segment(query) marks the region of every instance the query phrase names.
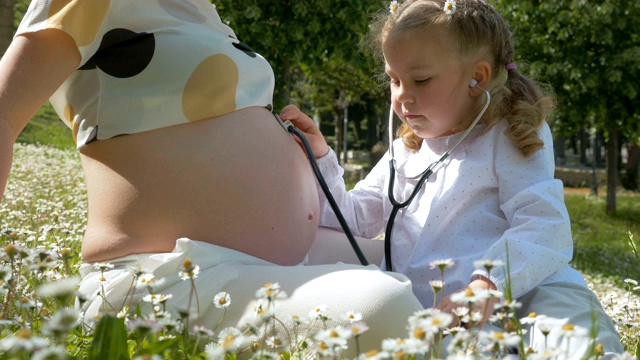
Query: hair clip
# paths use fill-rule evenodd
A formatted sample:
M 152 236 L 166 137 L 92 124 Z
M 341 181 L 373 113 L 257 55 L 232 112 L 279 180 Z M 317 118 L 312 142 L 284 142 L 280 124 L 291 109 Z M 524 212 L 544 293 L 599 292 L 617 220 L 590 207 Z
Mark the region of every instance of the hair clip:
M 447 0 L 444 5 L 444 12 L 449 15 L 453 15 L 455 13 L 457 8 L 455 0 Z
M 397 13 L 399 6 L 400 6 L 398 1 L 394 0 L 395 1 L 391 1 L 389 5 L 389 12 L 393 14 Z
M 510 63 L 506 65 L 505 68 L 507 71 L 517 69 L 517 67 L 515 63 Z

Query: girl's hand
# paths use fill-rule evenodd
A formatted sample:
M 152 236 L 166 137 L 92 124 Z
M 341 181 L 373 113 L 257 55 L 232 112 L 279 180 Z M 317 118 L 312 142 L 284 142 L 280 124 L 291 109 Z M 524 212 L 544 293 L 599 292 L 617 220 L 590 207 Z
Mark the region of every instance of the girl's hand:
M 324 137 L 315 123 L 311 118 L 302 112 L 294 105 L 287 105 L 281 111 L 280 116 L 283 121 L 289 120 L 296 128 L 302 132 L 307 139 L 310 145 L 316 159 L 323 157 L 329 152 L 329 147 Z M 302 148 L 302 141 L 297 136 L 293 136 Z
M 482 314 L 481 319 L 476 323 L 471 326 L 481 327 L 490 317 L 494 313 L 495 306 L 501 299 L 492 296 L 491 298 L 481 300 L 476 303 L 471 310 L 473 312 L 478 312 Z M 497 290 L 496 286 L 487 278 L 480 276 L 479 279 L 474 280 L 466 287 L 456 292 L 460 292 L 473 291 L 478 289 L 489 290 Z M 450 313 L 457 319 L 456 315 L 453 313 L 456 308 L 463 307 L 467 307 L 467 305 L 454 302 L 451 299 L 451 294 L 443 298 L 437 308 L 444 312 Z M 460 325 L 455 319 L 451 325 L 452 327 Z

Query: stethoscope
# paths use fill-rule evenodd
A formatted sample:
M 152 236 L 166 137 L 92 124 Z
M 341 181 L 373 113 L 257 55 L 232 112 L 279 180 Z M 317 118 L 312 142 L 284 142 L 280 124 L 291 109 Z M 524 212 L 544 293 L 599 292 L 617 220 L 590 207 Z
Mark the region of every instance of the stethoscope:
M 407 180 L 419 179 L 409 197 L 403 201 L 399 201 L 394 194 L 394 184 L 397 171 L 396 172 L 393 144 L 393 119 L 394 111 L 392 106 L 390 107 L 388 132 L 389 130 L 389 153 L 391 157 L 389 161 L 390 175 L 389 174 L 388 196 L 389 200 L 392 205 L 392 209 L 386 227 L 384 240 L 385 262 L 385 267 L 387 271 L 393 271 L 391 257 L 391 239 L 393 226 L 396 216 L 400 209 L 404 208 L 411 204 L 423 185 L 434 172 L 438 170 L 451 153 L 469 134 L 475 127 L 486 111 L 491 101 L 491 95 L 486 89 L 482 89 L 486 95 L 486 102 L 479 114 L 472 123 L 451 147 L 436 161 L 432 163 L 421 173 L 417 175 L 409 177 L 397 174 Z M 473 78 L 469 85 L 472 88 L 477 86 L 477 81 Z
M 455 143 L 436 161 L 432 163 L 421 173 L 415 176 L 407 177 L 397 174 L 406 179 L 419 179 L 414 189 L 408 198 L 402 202 L 397 200 L 393 194 L 394 184 L 396 174 L 393 144 L 393 107 L 390 108 L 389 119 L 389 152 L 391 159 L 389 163 L 390 169 L 390 175 L 388 193 L 389 199 L 393 207 L 386 226 L 384 243 L 385 253 L 385 265 L 387 271 L 393 271 L 391 261 L 391 236 L 394 220 L 399 210 L 406 207 L 410 204 L 430 175 L 438 169 L 451 153 L 468 135 L 476 125 L 484 114 L 490 104 L 491 98 L 490 94 L 486 89 L 482 89 L 485 93 L 487 98 L 484 106 L 479 114 L 469 127 Z M 326 197 L 361 264 L 365 266 L 369 264 L 348 226 L 324 179 L 318 166 L 313 153 L 311 147 L 303 133 L 296 128 L 290 121 L 283 122 L 277 113 L 274 115 L 284 129 L 296 136 L 301 140 L 313 171 Z M 468 86 L 473 87 L 477 87 L 477 82 L 473 78 Z

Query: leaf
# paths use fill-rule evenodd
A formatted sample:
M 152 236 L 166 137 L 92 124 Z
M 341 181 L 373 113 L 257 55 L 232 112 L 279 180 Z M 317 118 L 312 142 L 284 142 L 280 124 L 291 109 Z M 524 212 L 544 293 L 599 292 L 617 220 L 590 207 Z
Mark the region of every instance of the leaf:
M 116 318 L 109 315 L 104 315 L 100 320 L 97 326 L 91 346 L 89 350 L 88 359 L 107 360 L 111 360 L 130 359 L 127 349 L 126 329 L 124 323 L 124 319 Z
M 147 350 L 152 354 L 160 354 L 167 349 L 171 348 L 174 345 L 180 341 L 180 339 L 176 337 L 172 338 L 170 338 L 158 341 L 153 342 L 148 346 Z

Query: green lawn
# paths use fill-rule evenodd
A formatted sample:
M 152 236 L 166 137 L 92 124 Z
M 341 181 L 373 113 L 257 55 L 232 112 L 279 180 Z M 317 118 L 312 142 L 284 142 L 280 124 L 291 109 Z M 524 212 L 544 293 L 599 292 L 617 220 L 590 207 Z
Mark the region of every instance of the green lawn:
M 62 122 L 48 102 L 41 107 L 37 113 L 27 125 L 18 138 L 18 142 L 28 144 L 46 144 L 61 149 L 71 149 L 75 148 L 75 144 L 72 138 L 70 129 Z
M 566 195 L 566 203 L 571 217 L 575 248 L 573 265 L 581 271 L 594 274 L 598 273 L 604 276 L 611 277 L 618 281 L 628 278 L 640 280 L 640 263 L 630 244 L 629 232 L 635 236 L 635 244 L 640 244 L 640 193 L 625 193 L 617 195 L 617 216 L 611 216 L 605 213 L 605 196 Z

